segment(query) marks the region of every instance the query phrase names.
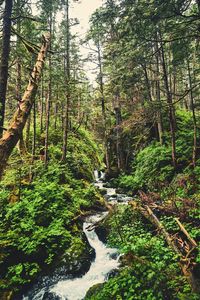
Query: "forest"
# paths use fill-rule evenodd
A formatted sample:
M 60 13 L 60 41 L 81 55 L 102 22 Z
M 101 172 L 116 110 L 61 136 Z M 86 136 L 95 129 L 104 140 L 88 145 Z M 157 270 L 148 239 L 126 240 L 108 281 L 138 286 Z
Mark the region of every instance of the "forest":
M 28 0 L 0 0 L 0 300 L 200 300 L 200 0 Z M 93 4 L 95 8 L 90 14 L 87 28 L 82 25 L 84 33 L 75 30 L 81 26 L 81 20 Z M 82 7 L 80 20 L 73 12 L 74 7 Z

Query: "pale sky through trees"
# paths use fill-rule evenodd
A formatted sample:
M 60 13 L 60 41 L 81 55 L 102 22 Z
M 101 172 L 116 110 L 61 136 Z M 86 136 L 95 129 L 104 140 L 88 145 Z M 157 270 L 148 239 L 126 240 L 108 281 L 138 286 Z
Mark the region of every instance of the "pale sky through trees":
M 82 40 L 89 28 L 89 20 L 93 12 L 103 4 L 104 0 L 82 0 L 77 2 L 73 2 L 70 7 L 70 17 L 79 19 L 80 24 L 76 26 L 74 26 L 73 31 L 78 34 L 78 35 Z M 91 63 L 88 62 L 86 65 L 86 69 L 87 75 L 91 81 L 95 81 L 94 80 L 96 76 L 93 74 L 92 69 L 94 69 L 95 65 Z M 88 50 L 86 49 L 82 46 L 80 46 L 80 51 L 84 58 L 88 55 Z
M 77 26 L 75 30 L 79 32 L 80 34 L 84 34 L 89 28 L 89 19 L 91 15 L 96 9 L 102 5 L 103 1 L 104 0 L 82 0 L 78 2 L 73 2 L 71 6 L 70 13 L 71 17 L 75 18 L 75 17 L 79 19 L 80 24 L 81 25 Z
M 70 13 L 70 18 L 76 18 L 78 19 L 80 24 L 79 24 L 75 26 L 71 29 L 74 34 L 76 33 L 80 39 L 84 39 L 85 36 L 89 28 L 89 20 L 93 12 L 103 4 L 104 0 L 80 0 L 76 2 L 72 1 L 70 3 L 70 8 L 69 15 Z M 95 65 L 89 62 L 87 63 L 86 64 L 86 70 L 87 75 L 91 81 L 95 80 L 96 75 L 94 75 L 92 69 L 94 69 Z M 80 45 L 80 51 L 84 59 L 85 58 L 86 58 L 89 52 L 90 51 Z M 32 10 L 33 8 L 33 14 L 36 15 L 38 14 L 38 10 L 33 3 Z M 62 13 L 63 12 L 61 12 L 59 13 L 58 14 L 58 23 Z

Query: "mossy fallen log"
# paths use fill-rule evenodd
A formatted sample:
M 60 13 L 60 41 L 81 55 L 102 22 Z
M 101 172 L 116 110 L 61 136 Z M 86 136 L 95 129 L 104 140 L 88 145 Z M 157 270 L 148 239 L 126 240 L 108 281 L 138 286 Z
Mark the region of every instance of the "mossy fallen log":
M 194 292 L 199 292 L 199 289 L 200 277 L 197 271 L 196 270 L 200 268 L 199 266 L 200 265 L 195 262 L 195 258 L 196 254 L 195 251 L 197 247 L 197 244 L 195 240 L 191 238 L 189 234 L 180 221 L 176 218 L 176 222 L 178 223 L 181 230 L 185 235 L 190 242 L 191 243 L 191 247 L 186 251 L 186 255 L 183 255 L 183 254 L 181 250 L 183 249 L 179 248 L 178 235 L 172 235 L 166 230 L 164 226 L 153 212 L 151 208 L 147 205 L 142 205 L 138 203 L 132 201 L 130 204 L 131 205 L 133 209 L 138 211 L 155 226 L 165 239 L 167 243 L 175 253 L 179 255 L 180 261 L 180 266 L 183 274 L 188 280 Z M 185 242 L 185 244 L 187 244 L 188 245 L 189 244 Z

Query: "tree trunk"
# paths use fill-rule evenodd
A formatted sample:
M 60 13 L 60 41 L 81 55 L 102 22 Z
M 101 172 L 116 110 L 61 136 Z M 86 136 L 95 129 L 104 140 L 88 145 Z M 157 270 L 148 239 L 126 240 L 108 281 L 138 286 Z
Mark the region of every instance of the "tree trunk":
M 198 8 L 198 12 L 200 15 L 200 0 L 196 0 L 196 1 Z
M 40 134 L 44 133 L 43 132 L 43 123 L 44 107 L 43 102 L 44 94 L 44 90 L 43 77 L 43 73 L 41 76 L 41 88 L 40 103 Z
M 106 114 L 105 100 L 104 89 L 103 73 L 102 64 L 102 58 L 101 54 L 100 39 L 98 35 L 97 46 L 98 57 L 99 73 L 99 84 L 101 96 L 101 108 L 102 112 L 103 128 L 103 143 L 105 150 L 105 156 L 107 171 L 109 175 L 110 172 L 110 164 L 109 153 L 107 137 L 107 133 Z
M 27 150 L 25 142 L 24 143 L 23 132 L 22 135 L 19 140 L 18 145 L 19 150 L 21 157 L 25 157 L 27 154 Z
M 187 60 L 188 76 L 189 83 L 190 95 L 190 108 L 192 112 L 193 124 L 193 144 L 192 161 L 193 167 L 197 166 L 196 165 L 196 161 L 197 145 L 197 126 L 195 110 L 194 104 L 194 100 L 192 88 L 192 81 L 190 67 L 189 60 Z
M 147 69 L 146 63 L 145 61 L 143 66 L 142 64 L 142 66 L 144 73 L 146 86 L 148 95 L 148 99 L 151 103 L 152 101 L 151 87 L 148 74 Z
M 69 26 L 70 28 L 69 19 L 69 0 L 67 0 L 66 3 L 66 60 L 65 69 L 66 89 L 66 103 L 64 109 L 64 124 L 63 139 L 63 143 L 62 156 L 61 161 L 64 162 L 66 161 L 67 150 L 67 146 L 69 129 L 69 121 L 70 101 L 70 55 L 70 35 Z
M 0 70 L 0 137 L 1 137 L 3 133 L 4 119 L 5 112 L 6 94 L 7 89 L 8 73 L 9 56 L 10 52 L 10 46 L 11 26 L 11 18 L 13 2 L 12 0 L 5 0 L 5 8 L 3 18 L 3 22 L 2 43 L 1 57 Z
M 172 99 L 172 95 L 170 91 L 167 72 L 166 66 L 165 59 L 163 44 L 161 41 L 161 52 L 162 62 L 163 74 L 164 82 L 167 98 L 168 107 L 169 111 L 169 116 L 170 130 L 171 136 L 172 154 L 172 162 L 174 167 L 176 168 L 177 163 L 176 158 L 176 126 L 175 113 Z M 162 38 L 160 34 L 160 38 L 162 41 Z
M 44 157 L 44 161 L 46 167 L 48 163 L 48 152 L 49 136 L 49 128 L 50 112 L 50 106 L 51 90 L 51 83 L 49 83 L 48 88 L 48 90 L 46 98 L 46 121 L 45 138 L 45 142 Z
M 20 103 L 9 125 L 7 130 L 3 136 L 0 140 L 0 180 L 2 176 L 7 163 L 10 156 L 14 148 L 22 135 L 23 129 L 29 116 L 36 94 L 40 77 L 41 77 L 41 74 L 50 39 L 49 36 L 43 36 L 43 43 L 39 52 L 36 63 L 31 74 L 31 77 L 29 81 L 28 85 Z
M 32 148 L 32 159 L 33 161 L 35 156 L 36 150 L 36 104 L 34 99 L 33 108 L 33 133 Z
M 57 84 L 56 100 L 55 106 L 54 109 L 54 113 L 55 111 L 54 116 L 55 116 L 54 123 L 54 129 L 57 130 L 57 121 L 58 117 L 59 103 L 59 88 Z
M 19 55 L 18 53 L 17 60 L 16 69 L 17 73 L 16 82 L 16 100 L 20 102 L 22 97 L 21 94 L 22 87 L 21 76 L 21 60 Z M 18 146 L 20 154 L 22 157 L 27 155 L 27 151 L 23 136 L 23 132 L 18 143 Z M 20 40 L 18 36 L 17 35 L 16 50 L 17 54 L 20 48 Z M 21 29 L 21 21 L 20 18 L 17 22 L 17 30 L 20 35 Z M 20 14 L 20 9 L 19 11 L 20 4 L 19 0 L 17 2 L 17 14 Z
M 160 55 L 157 41 L 155 44 L 156 56 L 156 97 L 158 105 L 157 120 L 158 131 L 159 139 L 161 146 L 163 143 L 163 128 L 162 111 L 161 95 L 160 92 L 160 74 L 159 59 Z
M 44 163 L 47 168 L 48 160 L 48 154 L 49 136 L 49 131 L 50 113 L 50 106 L 52 95 L 52 64 L 51 53 L 49 56 L 49 78 L 48 87 L 48 91 L 46 99 L 46 125 L 45 136 L 45 140 L 44 159 Z M 50 36 L 52 36 L 53 21 L 52 14 L 52 10 L 50 11 L 49 22 L 49 26 Z M 49 46 L 50 48 L 51 51 L 51 41 Z
M 117 166 L 119 170 L 123 170 L 124 168 L 124 161 L 123 148 L 121 144 L 121 129 L 120 125 L 122 121 L 121 110 L 119 99 L 119 96 L 116 92 L 114 107 L 116 123 L 116 143 L 117 161 Z
M 30 133 L 31 119 L 31 114 L 30 114 L 27 120 L 26 127 L 26 132 L 25 143 L 27 151 L 29 150 L 29 143 Z

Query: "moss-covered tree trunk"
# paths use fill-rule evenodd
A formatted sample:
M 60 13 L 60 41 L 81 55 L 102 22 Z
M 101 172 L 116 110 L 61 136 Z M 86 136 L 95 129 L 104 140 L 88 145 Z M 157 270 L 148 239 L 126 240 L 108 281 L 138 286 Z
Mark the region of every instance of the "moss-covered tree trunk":
M 0 140 L 0 179 L 2 178 L 3 172 L 5 168 L 10 155 L 22 135 L 22 132 L 30 113 L 32 106 L 34 102 L 38 86 L 39 80 L 40 79 L 43 66 L 49 43 L 50 38 L 46 35 L 43 40 L 43 42 L 34 67 L 27 87 L 15 113 L 6 132 Z

